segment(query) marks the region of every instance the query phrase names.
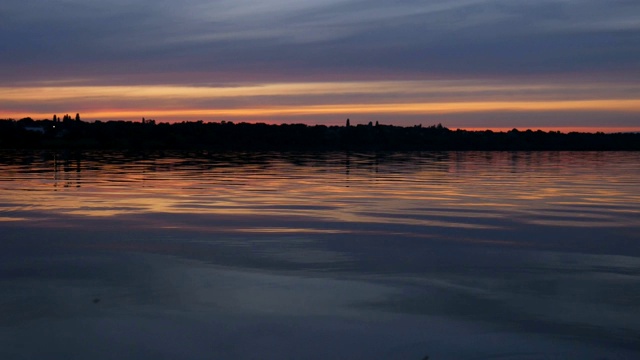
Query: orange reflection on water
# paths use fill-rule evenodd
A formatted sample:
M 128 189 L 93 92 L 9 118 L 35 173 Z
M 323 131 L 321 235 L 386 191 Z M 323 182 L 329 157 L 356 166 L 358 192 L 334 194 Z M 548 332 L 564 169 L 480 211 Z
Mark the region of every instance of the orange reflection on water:
M 244 154 L 245 158 L 188 157 L 176 154 L 139 159 L 122 159 L 80 158 L 70 166 L 68 161 L 56 158 L 37 160 L 30 164 L 2 164 L 1 219 L 12 221 L 47 215 L 105 218 L 152 214 L 174 214 L 153 225 L 158 227 L 203 229 L 231 227 L 241 232 L 276 233 L 316 233 L 337 234 L 355 230 L 339 224 L 377 224 L 389 227 L 402 226 L 494 230 L 509 227 L 511 222 L 569 226 L 619 226 L 638 218 L 640 195 L 637 191 L 640 174 L 638 153 L 573 153 L 539 152 L 529 153 L 475 152 L 471 153 L 348 154 Z M 197 224 L 188 221 L 188 216 L 200 217 Z M 240 223 L 228 224 L 229 219 Z

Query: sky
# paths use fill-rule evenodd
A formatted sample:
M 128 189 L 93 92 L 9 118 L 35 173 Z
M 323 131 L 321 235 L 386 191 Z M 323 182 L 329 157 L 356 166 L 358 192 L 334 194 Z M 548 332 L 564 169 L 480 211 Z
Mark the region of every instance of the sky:
M 152 0 L 3 0 L 0 4 L 0 118 L 43 118 L 79 113 L 84 121 L 156 119 L 159 123 L 191 120 L 342 125 L 348 117 L 352 124 L 375 122 L 405 126 L 441 124 L 450 128 L 481 129 L 526 129 L 596 131 L 640 131 L 640 1 L 634 0 L 282 0 Z

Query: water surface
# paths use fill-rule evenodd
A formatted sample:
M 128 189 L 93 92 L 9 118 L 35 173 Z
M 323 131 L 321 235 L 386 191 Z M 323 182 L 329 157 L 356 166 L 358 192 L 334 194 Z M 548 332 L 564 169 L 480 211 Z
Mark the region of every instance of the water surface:
M 130 153 L 96 152 L 70 153 L 1 151 L 0 158 L 0 354 L 2 358 L 97 359 L 153 359 L 421 359 L 428 355 L 432 359 L 631 359 L 640 357 L 640 152 L 530 152 L 356 153 Z

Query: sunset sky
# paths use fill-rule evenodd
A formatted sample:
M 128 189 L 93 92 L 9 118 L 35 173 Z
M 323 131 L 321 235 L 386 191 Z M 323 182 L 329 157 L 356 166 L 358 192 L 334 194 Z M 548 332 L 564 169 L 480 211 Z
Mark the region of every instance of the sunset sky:
M 450 128 L 497 129 L 521 128 L 600 131 L 640 131 L 640 1 L 634 0 L 384 0 L 180 0 L 3 0 L 0 4 L 0 118 L 50 118 L 55 115 L 80 113 L 84 121 L 121 119 L 139 121 L 142 117 L 168 122 L 188 120 L 284 123 L 343 124 L 347 117 L 354 124 L 376 121 L 392 125 L 441 124 Z

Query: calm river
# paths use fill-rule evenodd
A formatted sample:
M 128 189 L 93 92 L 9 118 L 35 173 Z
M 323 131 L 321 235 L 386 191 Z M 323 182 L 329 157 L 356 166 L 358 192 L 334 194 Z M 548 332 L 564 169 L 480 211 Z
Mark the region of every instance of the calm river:
M 425 359 L 640 359 L 640 152 L 454 152 L 432 153 L 153 153 L 93 152 L 71 153 L 0 151 L 0 359 Z

